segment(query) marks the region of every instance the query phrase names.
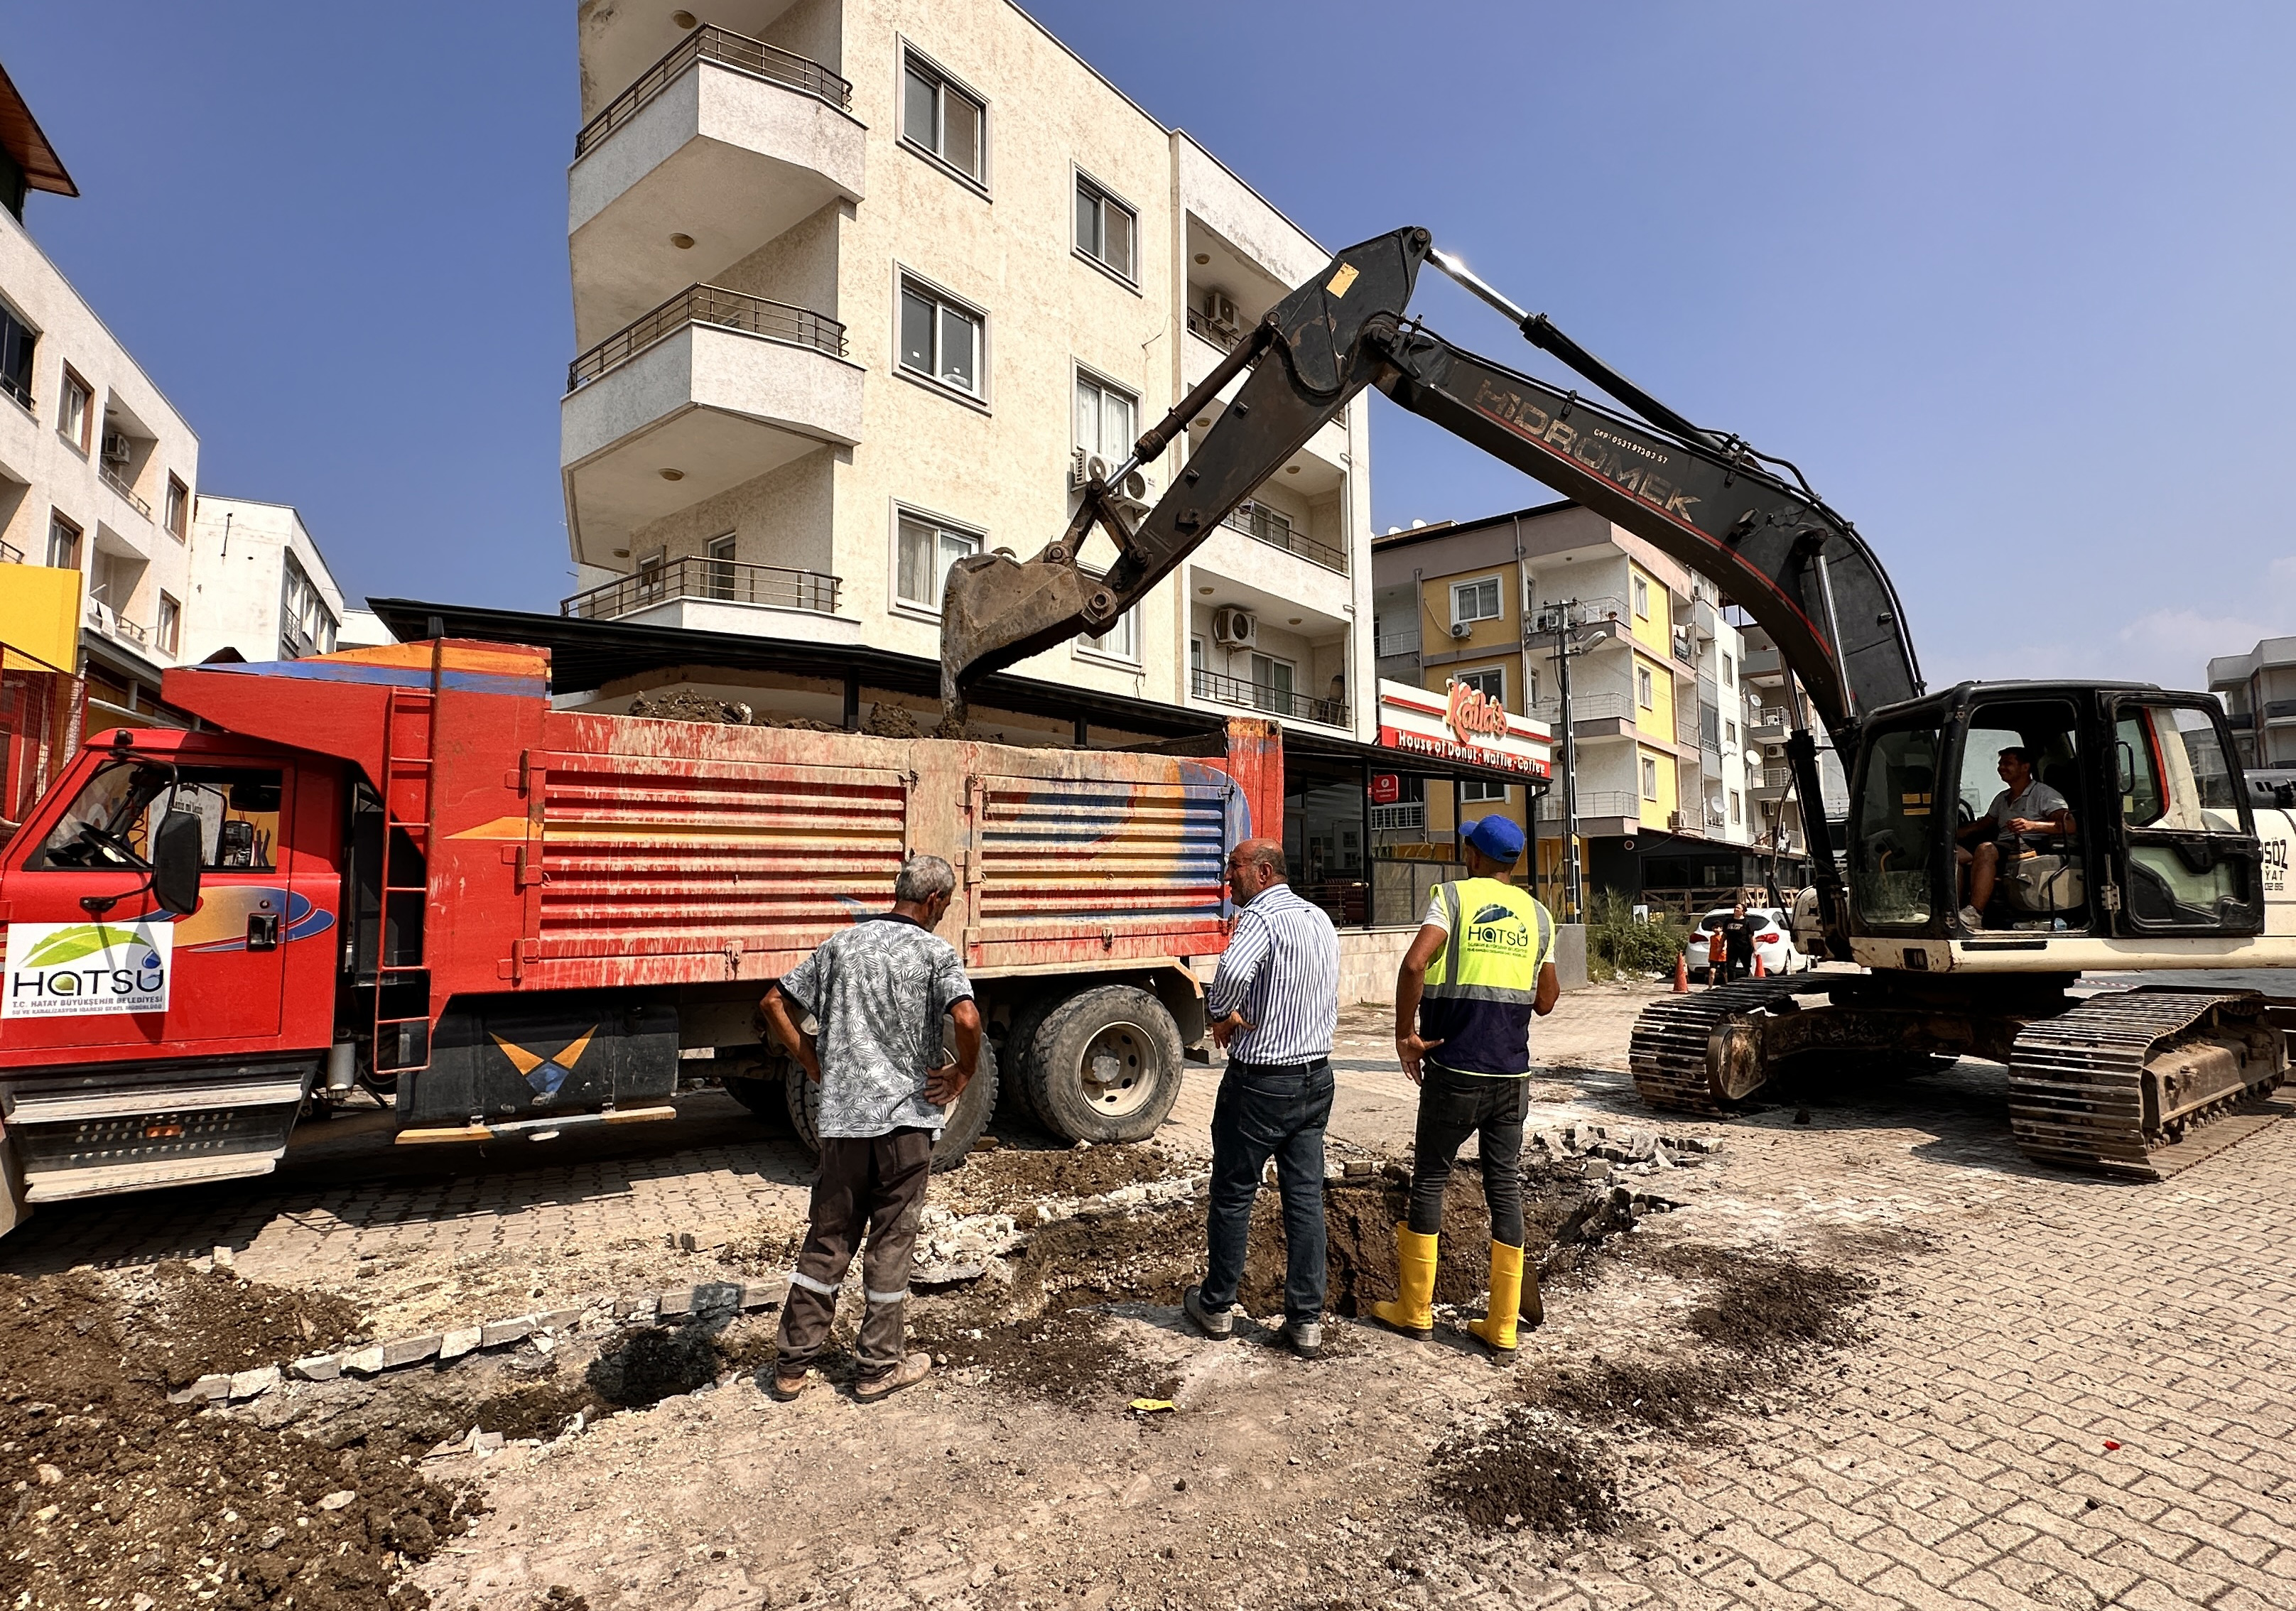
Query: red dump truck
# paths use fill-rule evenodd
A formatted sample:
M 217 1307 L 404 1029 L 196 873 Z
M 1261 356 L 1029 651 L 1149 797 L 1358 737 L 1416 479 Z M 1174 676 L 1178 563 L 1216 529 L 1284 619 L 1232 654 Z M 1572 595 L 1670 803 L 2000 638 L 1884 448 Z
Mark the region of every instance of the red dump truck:
M 752 1014 L 762 988 L 839 927 L 885 905 L 903 855 L 929 850 L 951 861 L 961 884 L 943 928 L 974 977 L 994 1048 L 944 1135 L 942 1161 L 963 1157 L 1004 1095 L 1069 1139 L 1138 1139 L 1163 1120 L 1205 1022 L 1193 961 L 1224 948 L 1232 915 L 1221 879 L 1227 849 L 1282 813 L 1281 748 L 1272 724 L 1239 720 L 1202 755 L 1078 750 L 633 718 L 553 709 L 544 650 L 445 639 L 275 663 L 169 670 L 164 698 L 205 724 L 198 731 L 119 730 L 91 740 L 0 851 L 0 1107 L 1 1230 L 38 1202 L 268 1172 L 299 1117 L 369 1089 L 390 1101 L 400 1141 L 542 1138 L 575 1125 L 666 1118 L 681 1081 L 718 1080 L 752 1108 L 809 1131 L 811 1087 L 759 1045 Z

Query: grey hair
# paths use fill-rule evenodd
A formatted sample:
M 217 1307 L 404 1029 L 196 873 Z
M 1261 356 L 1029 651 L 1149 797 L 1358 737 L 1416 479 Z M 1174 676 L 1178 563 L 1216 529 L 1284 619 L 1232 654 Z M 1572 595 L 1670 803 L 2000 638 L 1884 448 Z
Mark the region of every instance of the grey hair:
M 949 895 L 955 887 L 955 876 L 951 864 L 941 857 L 927 854 L 915 854 L 905 860 L 896 881 L 894 897 L 898 903 L 923 904 L 937 897 Z

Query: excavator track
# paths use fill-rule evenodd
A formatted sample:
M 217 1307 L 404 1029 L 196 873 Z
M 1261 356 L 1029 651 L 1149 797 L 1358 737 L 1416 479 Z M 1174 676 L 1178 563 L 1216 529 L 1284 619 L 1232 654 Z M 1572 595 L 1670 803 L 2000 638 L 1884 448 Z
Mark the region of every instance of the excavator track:
M 1660 997 L 1637 1016 L 1630 1041 L 1629 1067 L 1639 1095 L 1653 1108 L 1672 1111 L 1718 1114 L 1745 1098 L 1761 1083 L 1759 1075 L 1742 1090 L 1726 1057 L 1717 1068 L 1716 1033 L 1747 1027 L 1783 999 L 1811 986 L 1790 977 L 1738 982 L 1685 995 Z
M 2284 1043 L 2265 1022 L 2267 998 L 2251 994 L 2214 994 L 2136 990 L 2100 994 L 2066 1013 L 2028 1026 L 2015 1040 L 2009 1067 L 2012 1131 L 2021 1151 L 2038 1161 L 2143 1180 L 2163 1180 L 2229 1146 L 2278 1114 L 2254 1115 L 2255 1123 L 2220 1124 L 2281 1085 L 2288 1066 Z M 2229 1043 L 2246 1047 L 2236 1067 L 2220 1064 L 2193 1105 L 2158 1117 L 2194 1059 Z

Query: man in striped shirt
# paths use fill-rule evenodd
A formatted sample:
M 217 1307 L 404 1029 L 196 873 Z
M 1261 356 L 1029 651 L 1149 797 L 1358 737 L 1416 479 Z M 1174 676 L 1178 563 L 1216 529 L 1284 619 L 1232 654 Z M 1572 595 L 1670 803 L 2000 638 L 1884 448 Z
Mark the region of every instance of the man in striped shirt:
M 1213 1116 L 1208 1270 L 1203 1283 L 1183 1295 L 1185 1313 L 1210 1337 L 1229 1337 L 1246 1252 L 1250 1218 L 1263 1170 L 1271 1157 L 1275 1160 L 1287 1242 L 1284 1339 L 1301 1357 L 1315 1358 L 1320 1349 L 1320 1319 L 1325 1290 L 1325 1233 L 1323 1209 L 1324 1137 L 1335 1092 L 1330 1059 L 1338 1008 L 1339 963 L 1337 935 L 1326 913 L 1290 889 L 1282 844 L 1264 838 L 1240 843 L 1230 855 L 1226 877 L 1242 910 L 1206 999 L 1215 1040 L 1229 1053 Z

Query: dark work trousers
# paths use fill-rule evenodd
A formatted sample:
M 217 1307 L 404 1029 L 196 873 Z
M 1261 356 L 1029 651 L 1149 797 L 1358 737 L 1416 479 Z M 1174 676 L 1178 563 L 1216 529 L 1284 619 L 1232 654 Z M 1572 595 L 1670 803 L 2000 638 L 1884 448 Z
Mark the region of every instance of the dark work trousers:
M 1745 951 L 1731 950 L 1726 953 L 1726 977 L 1732 981 L 1751 977 L 1754 954 L 1751 947 Z
M 862 1250 L 865 1309 L 857 1352 L 857 1376 L 865 1380 L 884 1376 L 902 1362 L 905 1337 L 905 1302 L 915 1239 L 930 1174 L 933 1134 L 921 1128 L 901 1128 L 875 1138 L 823 1138 L 819 1170 L 812 1190 L 809 1226 L 785 1298 L 778 1333 L 777 1373 L 794 1377 L 819 1355 L 828 1342 L 839 1290 L 857 1249 Z
M 1214 1155 L 1210 1190 L 1208 1272 L 1200 1290 L 1202 1304 L 1218 1313 L 1236 1302 L 1246 1256 L 1250 1218 L 1263 1170 L 1271 1157 L 1275 1160 L 1287 1245 L 1286 1318 L 1302 1322 L 1320 1320 L 1324 1297 L 1326 1236 L 1323 1208 L 1324 1134 L 1334 1097 L 1334 1077 L 1327 1060 L 1311 1066 L 1283 1067 L 1229 1062 L 1218 1092 L 1211 1127 Z
M 1521 1157 L 1528 1105 L 1529 1076 L 1495 1076 L 1457 1073 L 1423 1060 L 1417 1119 L 1408 1219 L 1408 1229 L 1420 1235 L 1438 1235 L 1442 1223 L 1444 1197 L 1458 1149 L 1469 1134 L 1478 1134 L 1481 1172 L 1494 1241 L 1520 1247 L 1524 1240 Z

